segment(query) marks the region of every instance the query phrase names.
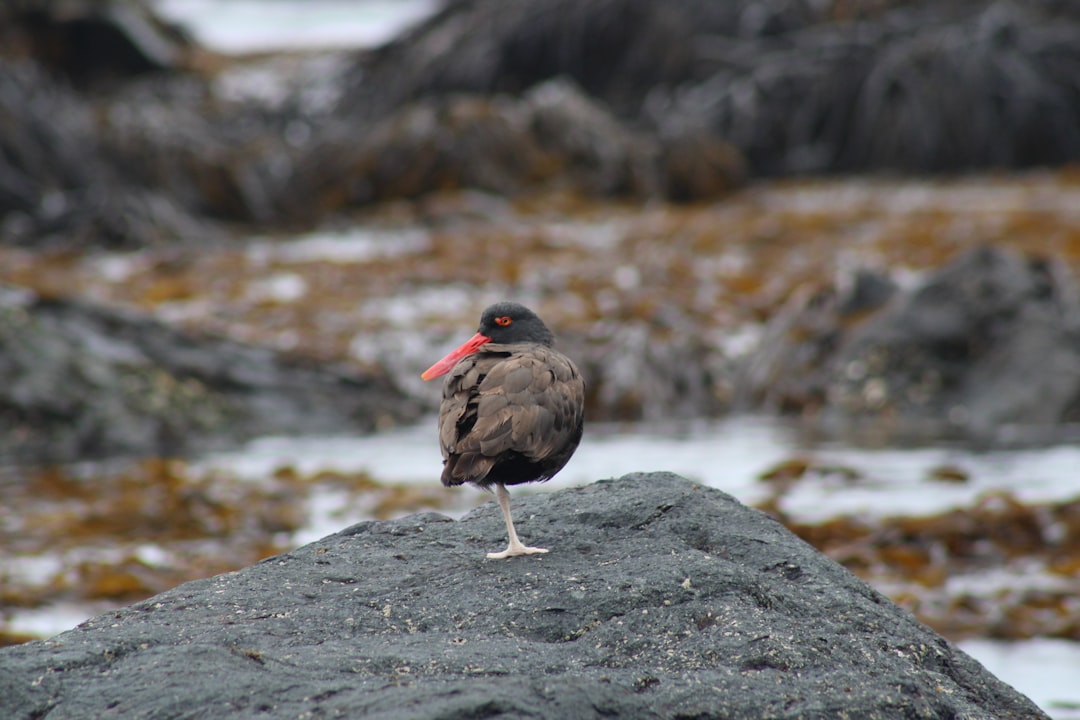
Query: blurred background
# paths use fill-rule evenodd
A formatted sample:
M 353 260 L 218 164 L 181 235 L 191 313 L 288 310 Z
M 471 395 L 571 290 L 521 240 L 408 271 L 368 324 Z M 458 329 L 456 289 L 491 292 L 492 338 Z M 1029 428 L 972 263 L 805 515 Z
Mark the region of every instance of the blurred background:
M 1075 0 L 680 0 L 16 0 L 0 10 L 0 645 L 54 635 L 96 614 L 191 580 L 247 565 L 358 522 L 433 508 L 457 516 L 486 498 L 471 489 L 442 489 L 434 419 L 440 389 L 418 373 L 474 331 L 482 307 L 510 298 L 536 308 L 586 374 L 589 424 L 577 456 L 542 492 L 635 471 L 673 470 L 763 509 L 969 652 L 1060 720 L 1080 712 L 1080 285 L 1080 3 Z

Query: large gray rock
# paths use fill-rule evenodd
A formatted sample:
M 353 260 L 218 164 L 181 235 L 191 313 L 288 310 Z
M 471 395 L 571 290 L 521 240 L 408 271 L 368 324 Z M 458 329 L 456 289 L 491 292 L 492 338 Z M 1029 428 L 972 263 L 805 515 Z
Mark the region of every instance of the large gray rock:
M 1051 258 L 1022 254 L 1009 248 L 985 245 L 961 254 L 913 287 L 901 290 L 879 275 L 861 274 L 847 287 L 829 287 L 798 295 L 768 325 L 763 343 L 747 358 L 740 386 L 742 403 L 805 416 L 827 432 L 906 440 L 957 438 L 992 444 L 1035 442 L 1075 438 L 1080 420 L 1080 289 L 1065 264 Z
M 516 515 L 525 540 L 552 548 L 550 554 L 506 561 L 487 561 L 483 554 L 504 544 L 504 523 L 492 502 L 457 522 L 432 512 L 389 522 L 367 522 L 244 570 L 186 584 L 134 606 L 96 618 L 61 636 L 0 651 L 0 716 L 7 718 L 380 718 L 785 718 L 899 718 L 1030 719 L 1048 716 L 955 647 L 769 518 L 724 494 L 667 473 L 631 475 L 582 488 L 516 499 Z
M 330 122 L 320 136 L 319 147 L 297 163 L 294 197 L 316 196 L 308 206 L 331 208 L 347 203 L 360 205 L 400 198 L 411 198 L 448 189 L 470 188 L 508 195 L 532 192 L 540 188 L 569 190 L 591 196 L 657 197 L 663 195 L 689 200 L 730 190 L 741 182 L 743 169 L 740 156 L 730 147 L 707 137 L 683 135 L 661 141 L 652 135 L 638 134 L 564 78 L 535 85 L 520 98 L 504 95 L 457 95 L 418 100 L 393 113 L 358 138 L 355 123 Z
M 386 116 L 406 103 L 453 94 L 519 93 L 550 78 L 567 76 L 631 127 L 661 136 L 706 134 L 733 145 L 747 160 L 751 176 L 868 171 L 934 172 L 1060 164 L 1080 157 L 1080 76 L 1073 69 L 1080 58 L 1080 13 L 1075 2 L 935 2 L 931 0 L 888 0 L 845 4 L 762 0 L 651 2 L 645 0 L 458 0 L 377 52 L 359 55 L 340 105 L 346 125 Z
M 419 418 L 422 406 L 407 397 L 383 375 L 305 362 L 268 348 L 186 333 L 147 316 L 74 301 L 42 298 L 0 284 L 0 426 L 0 459 L 6 462 L 61 462 L 121 455 L 181 455 L 227 447 L 258 436 L 280 434 L 364 432 Z
M 20 0 L 0 6 L 0 44 L 7 50 L 16 48 L 14 55 L 26 54 L 39 59 L 51 72 L 65 77 L 86 89 L 99 89 L 124 79 L 166 70 L 183 69 L 193 48 L 193 42 L 182 29 L 161 19 L 146 0 Z
M 0 155 L 4 160 L 0 165 L 0 243 L 72 247 L 95 246 L 127 247 L 188 241 L 208 242 L 222 235 L 168 196 L 124 177 L 106 151 L 93 104 L 30 60 L 13 60 L 0 57 Z

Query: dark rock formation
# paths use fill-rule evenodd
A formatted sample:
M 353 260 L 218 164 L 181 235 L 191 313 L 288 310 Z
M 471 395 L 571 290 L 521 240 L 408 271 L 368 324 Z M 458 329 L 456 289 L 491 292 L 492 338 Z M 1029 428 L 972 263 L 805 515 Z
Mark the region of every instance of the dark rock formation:
M 616 322 L 599 324 L 587 333 L 560 333 L 557 346 L 576 362 L 586 380 L 587 416 L 591 420 L 623 422 L 630 420 L 659 421 L 720 416 L 730 409 L 731 384 L 735 370 L 730 359 L 697 331 L 692 319 L 676 312 L 663 311 L 646 320 L 621 318 Z M 663 341 L 656 341 L 657 327 L 665 328 Z
M 553 77 L 569 77 L 633 129 L 666 138 L 707 134 L 746 155 L 751 175 L 891 169 L 918 172 L 1055 164 L 1080 159 L 1080 13 L 1069 3 L 889 1 L 858 3 L 808 3 L 789 0 L 657 3 L 640 0 L 537 0 L 509 3 L 498 0 L 470 0 L 451 3 L 444 11 L 380 51 L 360 57 L 340 110 L 355 125 L 386 117 L 407 103 L 455 94 L 518 94 Z
M 753 172 L 759 175 L 890 170 L 919 173 L 1060 164 L 1080 157 L 1080 76 L 1072 70 L 1080 60 L 1080 20 L 1057 17 L 1037 4 L 975 3 L 915 3 L 868 22 L 827 24 L 792 33 L 779 45 L 740 40 L 720 50 L 729 65 L 702 82 L 673 90 L 656 118 L 662 123 L 674 118 L 703 125 L 744 152 Z
M 28 0 L 0 9 L 0 155 L 0 242 L 126 247 L 223 239 L 218 220 L 280 229 L 316 223 L 344 207 L 468 186 L 510 194 L 554 187 L 592 194 L 699 200 L 722 195 L 748 175 L 889 170 L 918 172 L 1063 163 L 1080 159 L 1080 16 L 1066 3 L 902 1 L 815 3 L 786 0 L 656 3 L 645 0 L 465 0 L 451 3 L 428 21 L 377 51 L 361 53 L 341 81 L 317 69 L 276 102 L 225 97 L 204 70 L 211 65 L 181 32 L 156 19 L 146 1 Z M 342 100 L 316 108 L 304 98 L 313 84 Z
M 831 287 L 801 294 L 771 322 L 761 346 L 748 358 L 742 385 L 744 403 L 813 418 L 828 431 L 868 433 L 870 437 L 927 439 L 955 437 L 1002 443 L 1053 439 L 1080 423 L 1080 300 L 1074 279 L 1057 263 L 988 245 L 963 254 L 910 290 L 898 291 L 886 278 L 864 273 L 847 289 Z
M 328 367 L 310 367 L 272 351 L 225 340 L 189 336 L 151 319 L 70 301 L 40 299 L 23 292 L 0 288 L 0 447 L 0 460 L 7 462 L 59 462 L 118 455 L 177 455 L 232 445 L 263 434 L 361 432 L 419 417 L 421 407 L 404 397 L 386 378 Z
M 397 198 L 411 198 L 442 190 L 470 188 L 510 195 L 543 187 L 571 190 L 588 196 L 656 196 L 661 191 L 660 149 L 654 137 L 633 134 L 601 107 L 582 94 L 572 82 L 554 81 L 539 85 L 519 99 L 507 96 L 455 96 L 410 104 L 378 124 L 357 140 L 324 138 L 320 149 L 303 161 L 297 192 L 320 186 L 321 206 L 333 205 L 335 195 L 342 203 L 365 204 Z M 705 174 L 721 177 L 702 181 L 730 187 L 736 182 L 728 168 L 707 168 Z
M 178 30 L 158 20 L 146 2 L 125 0 L 98 2 L 28 0 L 0 9 L 0 156 L 7 161 L 0 164 L 0 242 L 41 246 L 134 248 L 162 244 L 198 245 L 222 241 L 226 235 L 219 221 L 264 224 L 311 218 L 311 209 L 293 204 L 289 185 L 299 137 L 306 135 L 300 97 L 269 108 L 259 101 L 236 101 L 220 96 L 209 77 L 195 71 L 197 50 Z
M 484 552 L 503 543 L 504 526 L 493 502 L 458 522 L 431 512 L 388 522 L 368 522 L 238 572 L 187 584 L 125 609 L 95 618 L 53 639 L 0 650 L 0 713 L 6 718 L 294 717 L 435 718 L 724 718 L 728 720 L 850 718 L 1031 720 L 1048 716 L 969 657 L 770 518 L 724 495 L 666 473 L 632 475 L 573 490 L 515 500 L 523 534 L 552 548 L 550 555 L 505 561 L 485 561 Z
M 206 210 L 180 193 L 165 192 L 161 182 L 149 182 L 143 168 L 162 152 L 147 150 L 129 124 L 120 121 L 124 114 L 103 100 L 88 100 L 32 62 L 0 60 L 0 153 L 6 161 L 0 164 L 0 242 L 44 246 L 125 248 L 165 244 L 200 244 L 220 239 L 223 233 L 205 218 Z M 109 130 L 98 121 L 101 116 L 113 119 L 117 143 L 122 135 L 131 157 L 112 151 Z M 149 106 L 142 107 L 144 113 L 154 112 Z
M 535 0 L 511 3 L 484 0 L 448 2 L 443 11 L 379 51 L 361 57 L 341 108 L 357 117 L 379 117 L 409 101 L 453 93 L 522 93 L 534 85 L 562 75 L 573 79 L 585 92 L 607 104 L 621 118 L 636 118 L 650 90 L 706 78 L 701 40 L 756 32 L 767 23 L 765 16 L 786 17 L 781 23 L 771 23 L 770 32 L 805 26 L 824 17 L 805 3 L 781 0 L 714 3 L 706 0 L 661 4 L 640 0 Z
M 143 115 L 156 126 L 156 135 L 185 140 L 189 156 L 198 132 L 182 134 L 175 120 L 180 109 L 195 110 L 190 98 L 116 100 L 115 94 L 140 81 L 163 87 L 183 74 L 191 44 L 179 31 L 160 22 L 146 6 L 137 2 L 57 2 L 53 0 L 27 0 L 3 6 L 0 16 L 0 158 L 0 242 L 71 247 L 133 247 L 169 243 L 203 243 L 221 239 L 221 231 L 201 217 L 214 209 L 210 202 L 198 203 L 141 169 L 161 152 L 152 149 L 161 143 L 142 143 L 127 117 Z M 189 75 L 189 85 L 203 82 Z
M 0 43 L 4 48 L 3 55 L 34 57 L 51 70 L 84 87 L 100 87 L 158 71 L 182 68 L 194 47 L 189 37 L 179 28 L 163 21 L 145 3 L 122 0 L 17 0 L 0 7 Z

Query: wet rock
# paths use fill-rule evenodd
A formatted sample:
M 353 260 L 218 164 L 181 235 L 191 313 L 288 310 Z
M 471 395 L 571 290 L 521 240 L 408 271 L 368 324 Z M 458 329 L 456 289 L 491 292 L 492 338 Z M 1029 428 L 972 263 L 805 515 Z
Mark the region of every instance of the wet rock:
M 602 105 L 590 99 L 572 82 L 564 78 L 536 85 L 523 98 L 523 107 L 531 136 L 560 174 L 566 176 L 562 183 L 584 194 L 594 196 L 632 196 L 643 197 L 659 195 L 661 187 L 657 164 L 658 149 L 655 140 L 630 130 Z
M 136 605 L 100 616 L 50 640 L 0 650 L 0 709 L 5 717 L 248 717 L 464 718 L 494 715 L 541 718 L 822 718 L 1047 718 L 1044 713 L 961 651 L 768 517 L 723 493 L 666 473 L 630 475 L 581 488 L 515 499 L 520 529 L 527 539 L 552 548 L 548 555 L 489 562 L 483 553 L 505 543 L 502 515 L 491 502 L 457 522 L 431 512 L 388 522 L 367 522 L 243 570 L 180 586 Z
M 558 80 L 536 86 L 522 97 L 461 95 L 417 101 L 392 114 L 358 139 L 354 129 L 327 132 L 319 149 L 303 160 L 295 191 L 302 194 L 317 186 L 315 205 L 365 204 L 397 198 L 411 198 L 443 190 L 469 188 L 509 195 L 542 188 L 571 190 L 589 196 L 657 196 L 661 187 L 657 144 L 653 139 L 635 134 L 569 82 Z
M 160 19 L 146 3 L 130 0 L 18 0 L 0 9 L 0 38 L 8 55 L 22 54 L 34 57 L 56 72 L 82 87 L 98 87 L 153 72 L 185 67 L 194 44 L 181 29 Z
M 754 406 L 805 415 L 828 430 L 897 438 L 957 437 L 996 442 L 1048 439 L 1072 431 L 1069 426 L 1080 421 L 1080 301 L 1074 279 L 1054 261 L 992 246 L 984 246 L 965 253 L 909 290 L 897 291 L 886 278 L 866 273 L 846 290 L 833 287 L 801 294 L 770 324 L 764 341 L 746 362 L 742 400 Z
M 358 55 L 349 71 L 285 88 L 282 102 L 226 97 L 209 74 L 228 64 L 199 51 L 179 32 L 157 19 L 147 1 L 30 0 L 0 10 L 0 152 L 12 161 L 0 168 L 0 241 L 36 245 L 139 247 L 164 242 L 194 244 L 224 240 L 223 221 L 277 231 L 311 226 L 351 206 L 468 187 L 508 195 L 551 188 L 590 195 L 697 201 L 721 196 L 749 176 L 887 169 L 930 171 L 1057 164 L 1080 158 L 1080 81 L 1072 70 L 1080 61 L 1080 14 L 1056 2 L 939 3 L 892 0 L 851 4 L 766 1 L 655 3 L 639 0 L 456 1 L 388 46 Z
M 222 230 L 192 208 L 198 204 L 164 189 L 137 170 L 153 152 L 139 160 L 110 152 L 108 132 L 102 128 L 93 104 L 32 62 L 0 60 L 0 152 L 8 161 L 0 165 L 0 242 L 45 247 L 97 247 L 126 248 L 162 244 L 199 244 L 221 240 Z
M 859 270 L 845 286 L 803 287 L 797 289 L 786 305 L 767 324 L 761 342 L 742 362 L 737 382 L 736 403 L 747 408 L 762 409 L 788 414 L 816 415 L 828 403 L 828 386 L 832 380 L 833 360 L 844 340 L 846 330 L 881 309 L 899 289 L 886 275 Z
M 718 38 L 777 35 L 830 19 L 833 11 L 829 6 L 783 0 L 737 0 L 720 4 L 702 0 L 663 5 L 642 0 L 537 0 L 510 4 L 489 0 L 448 2 L 442 11 L 384 47 L 358 57 L 339 109 L 356 118 L 377 118 L 420 98 L 459 93 L 482 94 L 519 94 L 540 83 L 559 77 L 569 78 L 625 121 L 637 117 L 654 89 L 705 79 L 718 63 L 713 56 Z
M 733 368 L 730 360 L 696 332 L 691 320 L 675 311 L 670 311 L 648 322 L 630 319 L 600 324 L 587 333 L 564 333 L 559 336 L 559 347 L 575 360 L 586 381 L 587 418 L 597 421 L 660 421 L 719 416 L 729 409 Z
M 754 175 L 889 170 L 908 172 L 933 172 L 1055 164 L 1080 158 L 1080 110 L 1077 76 L 1065 67 L 1080 60 L 1080 17 L 1058 15 L 1050 5 L 999 2 L 962 4 L 912 3 L 859 23 L 823 23 L 782 35 L 783 41 L 728 37 L 710 44 L 719 66 L 708 78 L 655 92 L 649 114 L 660 127 L 672 122 L 693 123 L 726 140 L 743 152 Z
M 684 77 L 692 60 L 691 47 L 683 42 L 689 33 L 687 12 L 680 8 L 635 0 L 545 0 L 512 4 L 484 2 L 455 2 L 411 32 L 373 54 L 360 57 L 340 109 L 352 117 L 379 118 L 408 102 L 455 93 L 485 94 L 517 94 L 553 78 L 565 76 L 621 114 L 632 114 L 648 88 L 663 78 Z M 699 9 L 704 3 L 687 3 Z
M 662 181 L 665 189 L 664 196 L 675 202 L 687 202 L 712 199 L 723 196 L 737 189 L 745 181 L 747 173 L 746 160 L 734 146 L 704 132 L 685 132 L 679 135 L 662 139 Z
M 135 248 L 161 244 L 203 245 L 222 241 L 227 235 L 220 221 L 261 224 L 294 222 L 298 215 L 310 218 L 310 210 L 292 204 L 289 188 L 303 123 L 301 99 L 271 108 L 252 100 L 234 101 L 220 96 L 210 78 L 194 71 L 196 50 L 180 32 L 157 19 L 149 5 L 141 1 L 75 2 L 36 0 L 0 10 L 0 40 L 10 41 L 0 54 L 0 151 L 7 160 L 0 169 L 0 242 L 37 246 Z
M 339 110 L 354 126 L 384 119 L 408 103 L 460 93 L 518 95 L 551 78 L 568 77 L 633 130 L 660 137 L 708 137 L 736 148 L 754 176 L 887 169 L 918 172 L 1058 164 L 1080 158 L 1080 81 L 1071 69 L 1080 61 L 1080 17 L 1067 3 L 981 3 L 885 2 L 859 3 L 750 2 L 657 4 L 634 0 L 536 0 L 518 3 L 481 0 L 454 3 L 414 30 L 375 53 L 359 57 Z M 694 196 L 706 191 L 710 184 L 698 184 Z
M 236 102 L 222 99 L 204 78 L 189 75 L 129 82 L 102 103 L 100 133 L 102 149 L 125 182 L 151 188 L 202 219 L 280 228 L 311 219 L 311 209 L 299 207 L 288 190 L 301 151 L 290 142 L 290 123 L 302 122 L 295 107 L 273 110 L 255 102 Z M 181 239 L 190 244 L 205 243 L 207 239 L 185 235 Z
M 416 419 L 422 410 L 406 398 L 383 376 L 361 374 L 337 368 L 308 366 L 269 350 L 219 339 L 193 337 L 151 319 L 71 301 L 42 299 L 10 288 L 0 288 L 0 372 L 6 380 L 0 388 L 0 457 L 5 462 L 60 462 L 119 455 L 171 456 L 224 447 L 261 435 L 276 434 L 363 432 L 384 425 Z
M 357 157 L 343 160 L 351 167 L 343 169 L 339 177 L 327 172 L 324 158 L 341 157 L 349 145 L 327 144 L 315 163 L 317 173 L 333 195 L 340 192 L 335 186 L 343 179 L 348 181 L 348 203 L 365 204 L 396 198 L 410 198 L 437 191 L 469 188 L 513 194 L 537 179 L 541 171 L 542 155 L 523 127 L 515 104 L 507 98 L 459 97 L 442 101 L 422 102 L 406 107 L 367 133 L 355 151 Z

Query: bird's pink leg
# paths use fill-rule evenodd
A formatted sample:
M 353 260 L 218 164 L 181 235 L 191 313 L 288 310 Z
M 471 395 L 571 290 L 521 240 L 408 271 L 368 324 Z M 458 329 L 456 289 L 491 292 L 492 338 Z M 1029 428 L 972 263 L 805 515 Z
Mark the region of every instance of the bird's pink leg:
M 547 549 L 526 546 L 521 543 L 517 535 L 511 516 L 509 494 L 504 485 L 495 484 L 495 493 L 505 519 L 509 538 L 509 546 L 505 551 L 487 554 L 488 559 L 499 559 L 523 555 L 542 553 L 548 553 Z

